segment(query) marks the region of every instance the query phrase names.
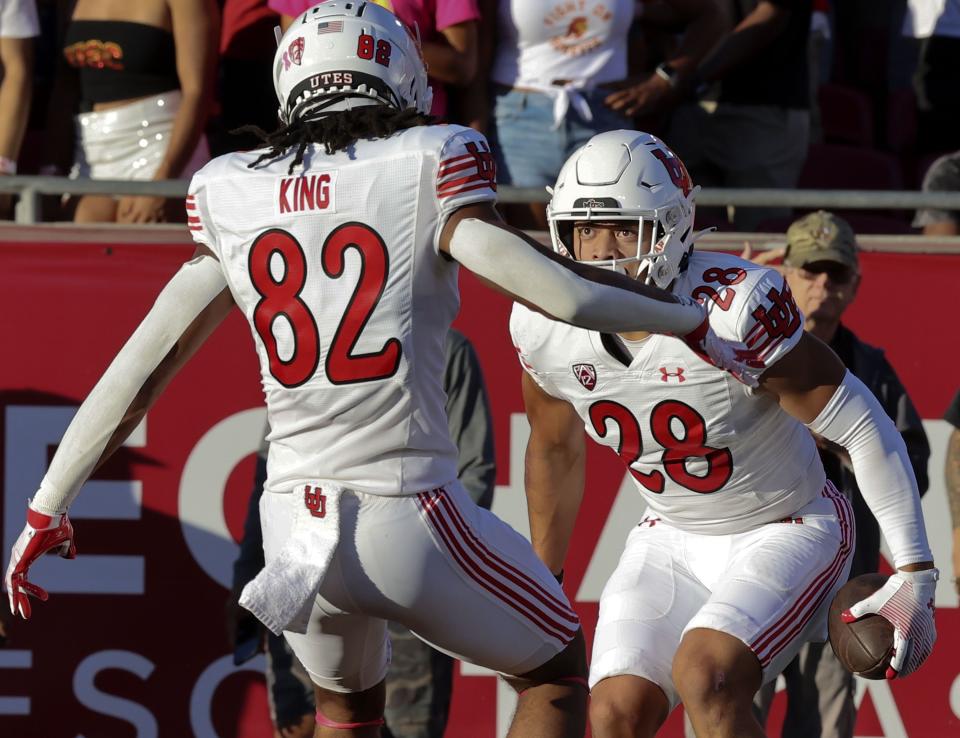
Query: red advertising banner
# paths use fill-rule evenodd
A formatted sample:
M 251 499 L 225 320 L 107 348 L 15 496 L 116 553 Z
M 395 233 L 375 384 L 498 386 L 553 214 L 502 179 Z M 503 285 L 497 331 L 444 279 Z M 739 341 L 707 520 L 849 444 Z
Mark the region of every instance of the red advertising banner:
M 263 657 L 235 669 L 226 639 L 224 605 L 253 476 L 253 456 L 263 431 L 264 411 L 249 330 L 241 315 L 233 314 L 174 381 L 121 451 L 90 481 L 72 510 L 79 554 L 74 562 L 47 557 L 33 568 L 37 582 L 51 592 L 50 602 L 38 604 L 29 623 L 8 620 L 9 641 L 0 651 L 0 735 L 9 738 L 197 736 L 201 738 L 251 738 L 271 735 L 262 683 Z M 0 243 L 0 445 L 0 522 L 3 564 L 22 525 L 26 499 L 35 491 L 52 453 L 73 412 L 191 248 L 181 244 L 103 246 L 53 241 L 49 243 Z M 952 655 L 960 652 L 960 617 L 956 593 L 950 587 L 950 529 L 942 478 L 946 424 L 939 419 L 958 385 L 959 346 L 949 321 L 954 309 L 951 297 L 960 274 L 960 256 L 867 253 L 863 258 L 864 282 L 848 323 L 867 341 L 884 347 L 924 418 L 934 452 L 930 466 L 931 487 L 924 505 L 935 553 L 944 574 L 938 594 L 939 644 L 924 670 L 903 682 L 862 682 L 857 735 L 920 738 L 960 735 L 960 669 Z M 519 392 L 519 368 L 507 334 L 508 304 L 465 274 L 460 328 L 474 341 L 481 358 L 494 408 L 498 469 L 495 511 L 520 530 L 525 530 L 522 460 L 527 428 Z M 566 588 L 591 639 L 601 585 L 613 568 L 642 503 L 618 459 L 607 450 L 591 446 L 588 459 L 588 490 L 566 569 Z M 458 672 L 448 737 L 489 738 L 503 735 L 513 704 L 509 689 L 487 673 L 463 665 Z M 671 738 L 683 735 L 679 710 L 661 733 Z M 779 736 L 783 697 L 777 697 L 770 734 Z

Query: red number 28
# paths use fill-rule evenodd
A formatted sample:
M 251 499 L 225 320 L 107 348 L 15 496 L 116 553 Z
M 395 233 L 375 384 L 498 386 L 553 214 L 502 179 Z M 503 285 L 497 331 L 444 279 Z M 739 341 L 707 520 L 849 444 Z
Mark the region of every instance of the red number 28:
M 732 454 L 728 448 L 717 448 L 706 445 L 707 435 L 704 418 L 690 406 L 675 400 L 660 402 L 651 412 L 650 421 L 652 433 L 656 442 L 664 448 L 661 460 L 666 476 L 680 486 L 698 493 L 712 493 L 721 489 L 729 480 L 732 474 Z M 616 423 L 620 438 L 617 451 L 636 480 L 652 493 L 662 493 L 665 486 L 664 474 L 657 470 L 647 473 L 638 471 L 631 466 L 642 456 L 641 432 L 638 420 L 626 407 L 615 402 L 606 400 L 594 403 L 589 410 L 589 416 L 594 430 L 601 439 L 607 435 L 607 420 Z M 687 470 L 687 462 L 693 459 L 703 459 L 707 466 L 704 476 L 694 475 Z M 674 421 L 678 422 L 684 431 L 682 436 L 677 436 L 672 427 Z
M 714 288 L 704 285 L 698 286 L 692 293 L 692 297 L 702 303 L 705 297 L 711 298 L 721 310 L 728 311 L 737 292 L 729 286 L 738 284 L 746 278 L 746 271 L 741 268 L 734 268 L 722 269 L 713 267 L 706 270 L 702 275 L 705 282 L 716 282 L 728 288 L 722 292 L 722 296 Z
M 292 388 L 301 385 L 313 376 L 319 364 L 320 343 L 316 320 L 301 296 L 307 277 L 307 264 L 303 248 L 289 232 L 273 228 L 257 238 L 250 251 L 248 267 L 252 284 L 261 297 L 253 312 L 254 327 L 266 349 L 271 374 L 285 387 Z M 328 236 L 321 249 L 321 265 L 327 277 L 340 278 L 344 270 L 344 254 L 352 247 L 359 252 L 362 262 L 360 279 L 331 342 L 325 368 L 328 380 L 334 384 L 348 384 L 385 378 L 396 373 L 402 351 L 399 340 L 391 338 L 376 352 L 358 355 L 352 353 L 361 333 L 382 295 L 389 272 L 388 250 L 376 231 L 363 224 L 347 223 L 337 228 Z M 278 343 L 273 332 L 274 323 L 281 316 L 288 321 L 293 333 L 293 351 L 287 359 L 281 358 Z M 282 276 L 277 280 L 271 271 L 270 262 L 277 255 L 283 263 Z

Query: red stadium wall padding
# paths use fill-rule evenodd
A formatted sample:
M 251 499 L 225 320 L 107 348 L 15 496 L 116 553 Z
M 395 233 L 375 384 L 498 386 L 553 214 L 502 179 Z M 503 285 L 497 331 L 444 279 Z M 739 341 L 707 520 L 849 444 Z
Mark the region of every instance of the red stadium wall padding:
M 46 558 L 35 566 L 37 582 L 51 591 L 51 601 L 36 606 L 30 623 L 11 622 L 9 644 L 0 650 L 0 735 L 21 738 L 175 736 L 242 738 L 270 735 L 261 676 L 262 657 L 235 671 L 224 632 L 224 604 L 252 477 L 252 457 L 263 427 L 262 399 L 249 331 L 241 315 L 233 314 L 175 380 L 127 445 L 96 476 L 73 509 L 80 557 L 72 562 Z M 148 308 L 163 283 L 192 251 L 187 245 L 0 243 L 0 443 L 0 521 L 3 564 L 23 521 L 23 511 L 72 412 Z M 949 583 L 949 534 L 942 478 L 944 425 L 937 422 L 957 386 L 960 351 L 950 319 L 956 310 L 951 297 L 960 273 L 960 256 L 870 254 L 864 256 L 864 284 L 848 323 L 867 340 L 885 347 L 928 425 L 934 450 L 925 510 L 944 580 L 938 593 L 940 642 L 925 669 L 903 682 L 871 684 L 863 694 L 857 735 L 921 738 L 960 734 L 960 669 L 951 655 L 960 652 L 960 616 Z M 522 459 L 525 425 L 519 391 L 519 369 L 507 333 L 508 303 L 464 275 L 460 326 L 478 346 L 492 400 L 497 438 L 498 486 L 495 510 L 513 524 L 523 527 Z M 588 491 L 567 566 L 566 590 L 575 601 L 589 639 L 596 620 L 599 586 L 614 564 L 639 496 L 626 484 L 619 460 L 605 449 L 590 447 Z M 464 667 L 456 679 L 449 738 L 490 738 L 500 734 L 513 706 L 509 695 L 491 676 Z M 683 735 L 679 710 L 661 733 L 672 738 Z M 771 720 L 771 735 L 778 735 L 783 712 L 781 695 Z

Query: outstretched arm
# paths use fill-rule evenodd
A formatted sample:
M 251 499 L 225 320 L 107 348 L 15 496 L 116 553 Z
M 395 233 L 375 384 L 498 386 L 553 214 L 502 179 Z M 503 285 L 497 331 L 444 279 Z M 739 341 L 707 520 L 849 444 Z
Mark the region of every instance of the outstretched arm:
M 68 557 L 74 556 L 73 531 L 66 512 L 83 484 L 97 467 L 121 445 L 173 377 L 227 314 L 233 303 L 217 261 L 204 246 L 199 246 L 193 259 L 182 266 L 159 295 L 153 307 L 124 346 L 80 407 L 64 436 L 37 493 L 29 505 L 26 526 L 14 546 L 5 581 L 12 611 L 26 618 L 31 614 L 27 593 L 46 600 L 46 593 L 26 580 L 27 572 L 35 558 L 53 549 Z
M 503 223 L 490 201 L 460 207 L 448 219 L 440 236 L 439 248 L 473 272 L 489 286 L 531 309 L 558 320 L 590 329 L 611 332 L 645 331 L 686 335 L 698 328 L 706 317 L 704 308 L 691 299 L 686 300 L 613 271 L 600 269 L 556 254 L 522 232 Z
M 81 406 L 67 430 L 33 501 L 34 508 L 48 515 L 64 513 L 89 475 L 121 445 L 173 377 L 225 317 L 233 303 L 217 261 L 202 245 L 171 279 L 160 294 L 153 307 L 124 346 Z

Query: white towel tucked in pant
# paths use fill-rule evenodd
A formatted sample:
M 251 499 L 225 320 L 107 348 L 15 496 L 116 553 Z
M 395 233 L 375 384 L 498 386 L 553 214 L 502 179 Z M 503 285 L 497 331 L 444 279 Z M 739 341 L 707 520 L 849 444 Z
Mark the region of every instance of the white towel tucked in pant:
M 295 507 L 292 525 L 286 540 L 279 552 L 265 551 L 267 563 L 259 575 L 246 585 L 241 595 L 240 604 L 254 614 L 273 632 L 279 635 L 285 630 L 304 634 L 315 598 L 339 541 L 339 500 L 342 489 L 325 485 L 320 487 L 300 485 L 294 490 L 290 501 Z M 321 517 L 317 493 L 324 495 Z M 262 526 L 270 525 L 269 519 L 262 518 Z

